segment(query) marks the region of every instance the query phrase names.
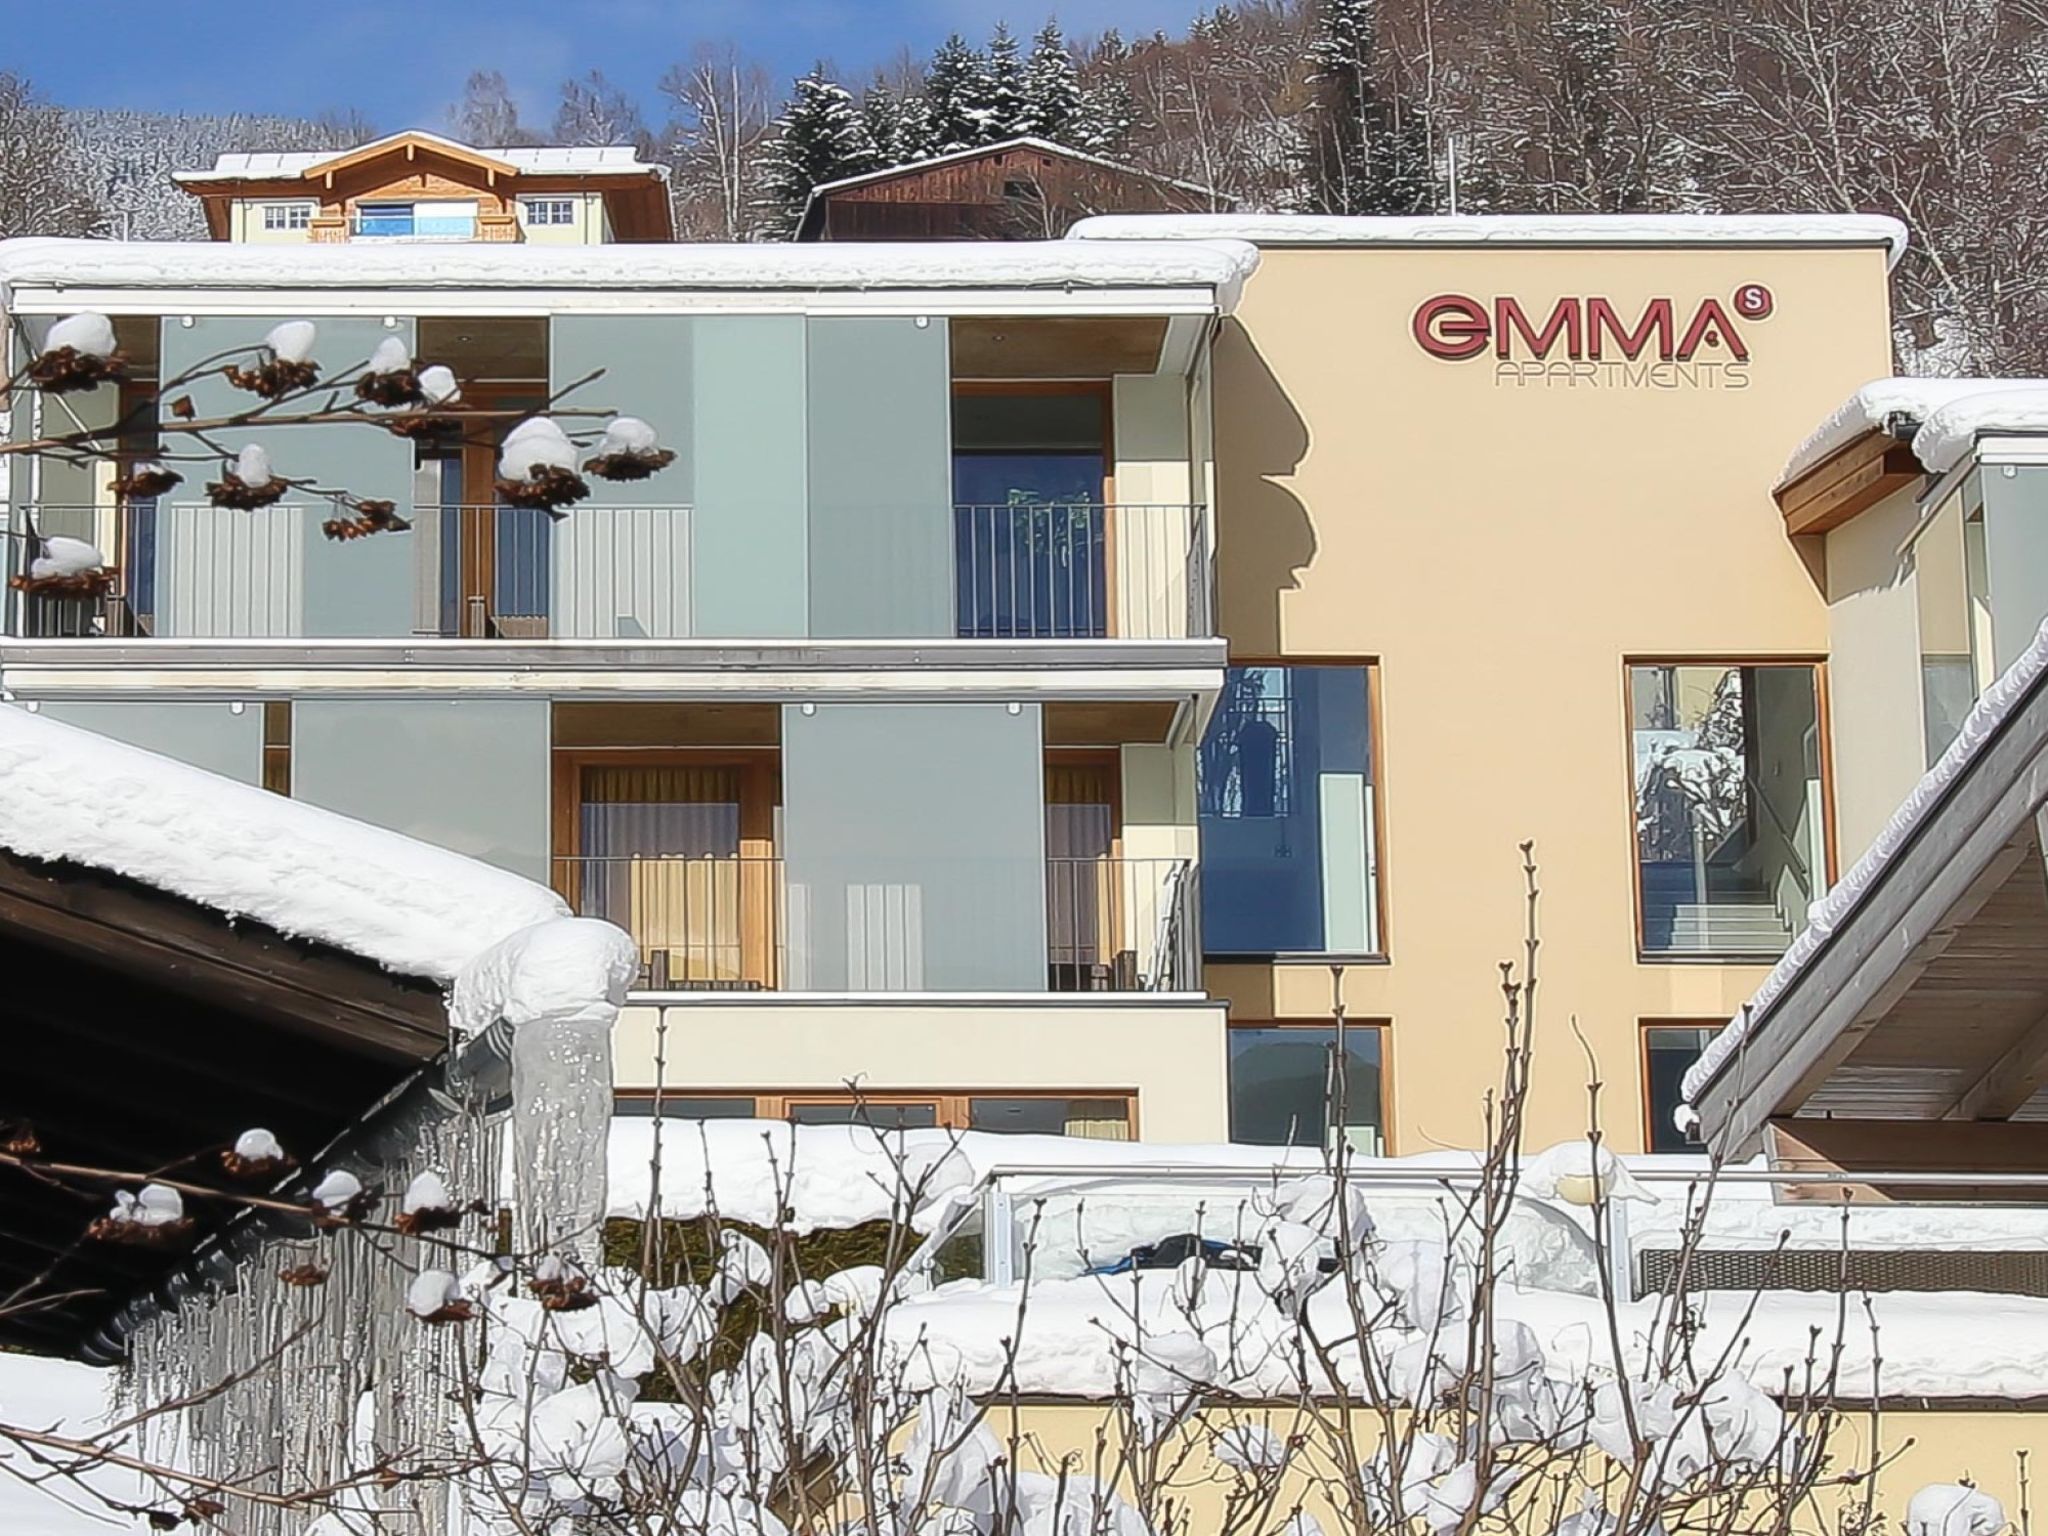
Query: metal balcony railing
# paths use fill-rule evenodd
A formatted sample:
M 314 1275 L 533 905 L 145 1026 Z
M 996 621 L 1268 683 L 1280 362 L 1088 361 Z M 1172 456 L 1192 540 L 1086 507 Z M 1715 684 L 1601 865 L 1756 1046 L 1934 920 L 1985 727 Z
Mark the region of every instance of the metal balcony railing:
M 543 512 L 488 504 L 427 505 L 410 513 L 410 530 L 377 534 L 359 544 L 329 545 L 320 528 L 337 509 L 295 495 L 271 507 L 241 512 L 179 497 L 112 508 L 37 506 L 27 520 L 41 531 L 97 530 L 122 567 L 111 598 L 88 600 L 16 595 L 7 632 L 26 637 L 141 635 L 231 639 L 295 638 L 304 635 L 308 570 L 330 602 L 337 584 L 364 583 L 359 612 L 384 612 L 390 637 L 694 639 L 695 510 L 687 506 L 631 507 L 582 503 L 558 520 Z M 1213 571 L 1205 507 L 1072 504 L 954 508 L 955 605 L 957 635 L 976 639 L 1205 638 L 1213 634 Z M 36 551 L 20 532 L 10 535 L 9 574 L 23 573 Z M 410 571 L 410 612 L 403 610 L 398 565 Z M 103 537 L 112 518 L 122 520 L 119 539 Z
M 1018 503 L 957 505 L 954 510 L 957 633 L 970 638 L 1176 638 L 1208 635 L 1213 631 L 1207 508 L 1185 504 Z
M 604 856 L 555 859 L 555 885 L 579 914 L 611 921 L 631 934 L 641 953 L 640 986 L 658 990 L 779 990 L 800 978 L 844 969 L 820 965 L 819 938 L 804 916 L 814 900 L 848 902 L 863 891 L 858 881 L 831 880 L 832 890 L 806 889 L 781 858 L 757 856 Z M 1046 863 L 1047 990 L 1057 992 L 1192 992 L 1201 989 L 1195 870 L 1187 859 L 1055 859 Z M 924 934 L 880 932 L 872 923 L 842 942 L 914 952 L 924 944 Z M 918 921 L 921 905 L 904 897 L 908 882 L 891 880 L 889 906 L 899 922 Z

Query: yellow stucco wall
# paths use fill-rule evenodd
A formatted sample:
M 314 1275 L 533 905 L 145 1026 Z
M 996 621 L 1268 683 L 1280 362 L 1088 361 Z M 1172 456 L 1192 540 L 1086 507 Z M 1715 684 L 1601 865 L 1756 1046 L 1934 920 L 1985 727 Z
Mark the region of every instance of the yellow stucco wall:
M 1397 1152 L 1477 1142 L 1483 1092 L 1498 1079 L 1498 962 L 1516 953 L 1522 924 L 1516 844 L 1533 838 L 1542 868 L 1544 956 L 1532 1132 L 1536 1144 L 1584 1132 L 1586 1067 L 1569 1022 L 1576 1015 L 1608 1085 L 1604 1117 L 1619 1148 L 1641 1143 L 1638 1026 L 1643 1019 L 1724 1019 L 1753 991 L 1764 966 L 1637 961 L 1625 658 L 1823 658 L 1829 613 L 1817 573 L 1787 539 L 1770 494 L 1790 450 L 1855 387 L 1890 370 L 1886 273 L 1879 249 L 1722 247 L 1633 249 L 1431 248 L 1267 249 L 1215 351 L 1216 496 L 1223 627 L 1235 658 L 1370 658 L 1380 664 L 1379 754 L 1386 963 L 1350 967 L 1345 988 L 1353 1017 L 1390 1019 L 1392 1144 Z M 1492 356 L 1449 362 L 1425 353 L 1410 331 L 1416 307 L 1437 294 L 1514 295 L 1539 324 L 1560 296 L 1607 297 L 1628 322 L 1653 298 L 1672 298 L 1681 332 L 1697 303 L 1765 284 L 1772 314 L 1736 324 L 1752 356 L 1744 389 L 1504 380 Z M 1212 987 L 1242 1019 L 1326 1017 L 1332 984 L 1326 965 L 1212 967 Z
M 739 1091 L 840 1093 L 853 1081 L 865 1090 L 1109 1092 L 1136 1092 L 1138 1135 L 1149 1142 L 1212 1142 L 1228 1139 L 1222 1008 L 1205 1004 L 1093 1004 L 1079 993 L 1047 1004 L 1007 1005 L 997 1002 L 799 1001 L 737 1004 L 633 1005 L 624 1010 L 614 1033 L 615 1083 L 627 1089 L 656 1087 L 657 1030 L 666 1014 L 667 1086 L 695 1094 Z
M 1890 1530 L 1902 1530 L 1906 1504 L 1915 1491 L 1931 1483 L 1968 1479 L 2000 1500 L 2012 1521 L 2020 1519 L 2019 1452 L 2030 1453 L 2029 1477 L 2037 1477 L 2040 1456 L 2048 1449 L 2048 1432 L 2038 1414 L 1996 1406 L 1970 1411 L 1883 1410 L 1874 1427 L 1866 1409 L 1849 1411 L 1829 1433 L 1827 1479 L 1877 1466 L 1873 1504 Z M 1120 1465 L 1121 1430 L 1098 1404 L 1033 1402 L 1020 1406 L 991 1403 L 986 1423 L 1001 1441 L 1021 1444 L 1021 1464 L 1028 1470 L 1056 1471 L 1062 1457 L 1085 1476 Z M 1190 1441 L 1205 1446 L 1209 1435 L 1235 1418 L 1250 1419 L 1283 1440 L 1296 1432 L 1299 1421 L 1291 1408 L 1211 1410 L 1188 1440 L 1170 1440 L 1160 1464 L 1169 1470 L 1167 1486 L 1191 1533 L 1222 1529 L 1235 1476 L 1200 1449 L 1179 1459 L 1174 1452 Z M 1803 1532 L 1839 1532 L 1860 1511 L 1867 1489 L 1862 1482 L 1823 1488 L 1794 1515 L 1793 1529 Z M 1333 1532 L 1344 1528 L 1314 1490 L 1293 1488 L 1271 1522 L 1237 1526 L 1248 1536 L 1276 1534 L 1296 1496 Z M 1306 1446 L 1326 1495 L 1327 1464 L 1313 1449 L 1328 1443 L 1327 1431 L 1309 1430 Z M 1356 1431 L 1358 1452 L 1367 1456 L 1378 1441 L 1377 1426 L 1360 1413 Z M 1550 1521 L 1537 1519 L 1526 1528 L 1546 1529 Z

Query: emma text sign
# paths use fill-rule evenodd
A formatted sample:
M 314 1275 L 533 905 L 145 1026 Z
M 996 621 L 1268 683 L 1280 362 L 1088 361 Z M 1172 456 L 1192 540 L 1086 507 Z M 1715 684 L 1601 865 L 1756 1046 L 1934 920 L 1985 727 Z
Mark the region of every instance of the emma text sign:
M 1743 328 L 1768 319 L 1775 305 L 1768 287 L 1746 283 L 1725 300 L 1712 296 L 1688 302 L 1662 296 L 1627 306 L 1603 296 L 1565 296 L 1540 305 L 1506 294 L 1484 299 L 1462 294 L 1439 294 L 1423 301 L 1414 312 L 1411 329 L 1415 340 L 1428 355 L 1453 363 L 1489 359 L 1497 385 L 1524 386 L 1742 389 L 1749 384 L 1750 349 Z

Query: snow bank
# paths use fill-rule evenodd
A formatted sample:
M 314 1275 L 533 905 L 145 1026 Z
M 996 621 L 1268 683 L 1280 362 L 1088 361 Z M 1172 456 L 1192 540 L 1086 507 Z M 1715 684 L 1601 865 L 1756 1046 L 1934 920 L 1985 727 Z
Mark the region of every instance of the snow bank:
M 1917 458 L 1930 471 L 1941 473 L 1966 455 L 1979 432 L 2003 430 L 2019 432 L 2048 431 L 2048 379 L 1941 378 L 1895 377 L 1873 381 L 1855 392 L 1813 431 L 1792 454 L 1781 476 L 1781 484 L 1794 480 L 1870 431 L 1886 431 L 1894 417 L 1911 417 L 1919 426 L 1910 444 Z
M 1857 862 L 1808 912 L 1808 922 L 1744 1008 L 1712 1039 L 1682 1080 L 1682 1093 L 1689 1104 L 1697 1098 L 1750 1035 L 1762 1027 L 1773 1008 L 1812 961 L 1869 896 L 1877 882 L 1970 765 L 2048 671 L 2048 624 L 2044 624 L 2027 650 L 1978 699 L 1945 753 L 1917 784 Z
M 290 246 L 24 238 L 0 242 L 0 283 L 6 286 L 219 289 L 269 288 L 426 289 L 506 288 L 648 290 L 916 290 L 998 288 L 1213 288 L 1225 309 L 1258 262 L 1257 250 L 1241 241 L 1180 239 L 1091 244 L 1064 241 L 848 243 L 765 245 L 618 244 L 581 247 L 537 244 L 409 245 L 400 242 Z
M 566 902 L 542 886 L 460 855 L 9 706 L 0 706 L 0 846 L 31 858 L 72 861 L 128 877 L 238 917 L 251 917 L 288 934 L 355 952 L 399 973 L 451 982 L 473 957 L 523 928 L 568 914 Z
M 1068 231 L 1068 239 L 1087 241 L 1154 240 L 1173 238 L 1246 241 L 1255 245 L 1482 245 L 1501 244 L 1607 246 L 1727 244 L 1750 245 L 1884 245 L 1894 265 L 1906 249 L 1909 231 L 1901 221 L 1882 215 L 1784 214 L 1732 215 L 1692 214 L 1579 215 L 1333 216 L 1290 214 L 1112 214 L 1081 219 Z

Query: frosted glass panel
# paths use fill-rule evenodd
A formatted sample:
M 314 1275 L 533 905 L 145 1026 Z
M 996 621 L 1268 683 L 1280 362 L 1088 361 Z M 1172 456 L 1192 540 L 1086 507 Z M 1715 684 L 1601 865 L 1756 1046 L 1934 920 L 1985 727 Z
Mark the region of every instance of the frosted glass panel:
M 247 783 L 262 783 L 262 704 L 250 701 L 239 712 L 227 702 L 80 701 L 44 703 L 40 711 L 44 717 L 75 726 Z
M 807 321 L 808 525 L 811 634 L 820 637 L 913 637 L 953 635 L 953 544 L 950 469 L 950 366 L 945 322 L 921 323 L 909 317 L 832 317 Z
M 549 705 L 545 700 L 479 699 L 297 700 L 293 709 L 292 796 L 492 863 L 541 882 L 548 878 L 550 767 Z
M 1038 707 L 989 704 L 930 704 L 785 707 L 783 733 L 785 847 L 791 989 L 829 991 L 1044 991 L 1048 984 L 1042 748 Z

